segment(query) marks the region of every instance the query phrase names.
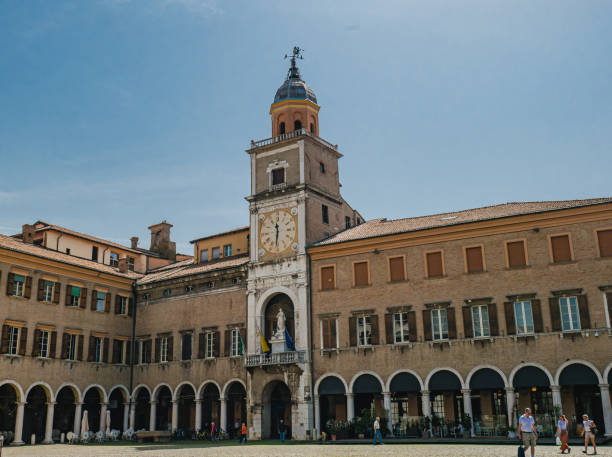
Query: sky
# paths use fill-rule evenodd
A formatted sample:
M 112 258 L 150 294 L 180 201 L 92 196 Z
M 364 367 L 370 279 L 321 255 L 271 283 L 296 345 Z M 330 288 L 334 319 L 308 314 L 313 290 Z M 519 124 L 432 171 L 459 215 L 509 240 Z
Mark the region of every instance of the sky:
M 245 151 L 251 141 L 271 136 L 269 109 L 276 91 L 286 77 L 289 62 L 282 58 L 296 45 L 304 49 L 300 72 L 319 100 L 320 137 L 339 145 L 342 196 L 367 219 L 411 217 L 515 201 L 558 200 L 612 196 L 612 2 L 604 0 L 321 1 L 177 0 L 0 0 L 0 233 L 11 234 L 39 219 L 126 244 L 133 235 L 141 237 L 141 247 L 148 247 L 148 226 L 165 219 L 173 224 L 172 237 L 181 252 L 191 253 L 191 239 L 248 224 L 249 158 Z

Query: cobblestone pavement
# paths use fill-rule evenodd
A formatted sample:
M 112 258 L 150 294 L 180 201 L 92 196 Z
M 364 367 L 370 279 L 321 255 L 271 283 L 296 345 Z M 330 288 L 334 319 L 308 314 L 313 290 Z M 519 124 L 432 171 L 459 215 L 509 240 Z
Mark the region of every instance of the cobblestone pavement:
M 22 456 L 35 457 L 125 457 L 129 456 L 148 457 L 198 457 L 203 456 L 244 457 L 279 457 L 283 456 L 298 457 L 361 457 L 392 456 L 423 457 L 508 457 L 517 455 L 517 445 L 457 445 L 453 444 L 437 445 L 401 445 L 389 444 L 381 446 L 365 445 L 329 445 L 307 444 L 288 444 L 284 445 L 251 443 L 245 447 L 228 443 L 219 446 L 197 443 L 182 444 L 170 443 L 171 444 L 117 445 L 89 445 L 85 446 L 75 445 L 26 446 L 17 448 L 4 447 L 2 457 Z M 539 446 L 536 451 L 536 457 L 543 457 L 560 455 L 557 447 L 549 446 Z M 612 447 L 600 447 L 598 455 L 612 457 Z M 572 455 L 582 455 L 581 448 L 576 446 L 573 450 Z

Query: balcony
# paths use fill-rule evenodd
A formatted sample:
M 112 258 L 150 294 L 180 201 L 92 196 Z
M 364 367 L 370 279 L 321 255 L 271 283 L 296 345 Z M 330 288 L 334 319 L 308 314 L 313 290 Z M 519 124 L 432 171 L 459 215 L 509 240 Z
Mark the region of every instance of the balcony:
M 303 128 L 273 137 L 257 141 L 251 141 L 251 146 L 250 150 L 256 149 L 260 147 L 270 145 L 301 136 L 306 136 L 310 137 L 314 139 L 323 145 L 336 151 L 337 151 L 338 147 L 337 145 L 334 145 Z
M 271 365 L 289 364 L 296 363 L 303 363 L 307 362 L 307 351 L 303 350 L 301 351 L 283 352 L 271 353 L 270 355 L 262 354 L 251 354 L 245 356 L 245 363 L 246 367 L 251 367 Z

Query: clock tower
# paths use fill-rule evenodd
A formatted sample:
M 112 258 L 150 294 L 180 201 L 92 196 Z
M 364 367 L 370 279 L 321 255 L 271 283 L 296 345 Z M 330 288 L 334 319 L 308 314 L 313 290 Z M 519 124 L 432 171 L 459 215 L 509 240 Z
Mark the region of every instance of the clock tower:
M 338 170 L 338 147 L 319 137 L 318 104 L 314 93 L 302 79 L 296 61 L 302 58 L 300 49 L 296 47 L 290 57 L 290 66 L 286 79 L 277 91 L 270 109 L 272 124 L 272 137 L 252 143 L 248 152 L 251 163 L 251 193 L 248 197 L 250 212 L 250 261 L 248 273 L 248 336 L 246 364 L 248 373 L 250 432 L 253 438 L 275 437 L 281 418 L 292 438 L 309 439 L 314 427 L 311 364 L 311 326 L 309 286 L 319 287 L 318 281 L 310 281 L 309 261 L 306 252 L 307 245 L 361 222 L 361 216 L 341 198 Z M 271 348 L 269 355 L 262 350 L 262 337 Z

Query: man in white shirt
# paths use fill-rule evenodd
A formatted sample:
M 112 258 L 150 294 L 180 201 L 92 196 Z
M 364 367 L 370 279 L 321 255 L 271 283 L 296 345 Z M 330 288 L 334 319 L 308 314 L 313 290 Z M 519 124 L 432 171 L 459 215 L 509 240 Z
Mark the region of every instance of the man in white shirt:
M 380 429 L 380 418 L 378 417 L 377 416 L 373 424 L 373 443 L 374 445 L 378 444 L 377 440 L 380 440 L 380 444 L 383 444 L 382 439 L 382 437 Z
M 531 447 L 531 457 L 534 457 L 535 451 L 536 441 L 538 438 L 535 423 L 533 416 L 531 416 L 531 412 L 530 408 L 526 408 L 524 414 L 520 416 L 519 421 L 518 434 L 518 438 L 523 440 L 523 449 L 525 450 L 529 447 Z

